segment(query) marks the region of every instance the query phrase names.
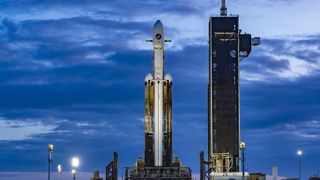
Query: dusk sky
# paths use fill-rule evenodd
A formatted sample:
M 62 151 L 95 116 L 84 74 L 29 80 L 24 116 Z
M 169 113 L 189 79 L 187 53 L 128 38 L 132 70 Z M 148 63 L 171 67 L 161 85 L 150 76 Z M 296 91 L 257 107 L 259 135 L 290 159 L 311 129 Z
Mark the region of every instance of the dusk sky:
M 47 164 L 47 145 L 52 142 L 55 146 L 54 153 L 53 172 L 58 164 L 62 164 L 65 179 L 69 178 L 71 169 L 70 160 L 71 156 L 79 156 L 81 163 L 79 169 L 82 173 L 80 180 L 88 179 L 88 175 L 97 169 L 104 173 L 104 166 L 111 161 L 113 151 L 119 152 L 119 172 L 122 173 L 122 167 L 133 166 L 137 159 L 143 155 L 144 143 L 144 79 L 146 74 L 152 71 L 152 45 L 144 41 L 152 38 L 153 23 L 159 18 L 164 24 L 166 39 L 170 39 L 174 42 L 166 44 L 165 61 L 165 71 L 173 76 L 173 142 L 174 154 L 179 157 L 184 165 L 192 168 L 192 173 L 199 174 L 199 153 L 202 149 L 207 153 L 207 95 L 208 73 L 208 22 L 210 15 L 219 14 L 219 0 L 0 0 L 0 180 L 20 180 L 24 179 L 42 180 L 46 178 Z M 243 31 L 262 38 L 262 44 L 254 48 L 250 57 L 240 62 L 241 74 L 241 139 L 247 143 L 246 158 L 246 169 L 250 172 L 260 172 L 271 174 L 271 166 L 278 166 L 280 175 L 286 177 L 298 177 L 298 158 L 296 154 L 298 149 L 302 149 L 302 168 L 303 180 L 320 171 L 320 13 L 320 0 L 227 0 L 228 13 L 240 15 L 240 27 Z

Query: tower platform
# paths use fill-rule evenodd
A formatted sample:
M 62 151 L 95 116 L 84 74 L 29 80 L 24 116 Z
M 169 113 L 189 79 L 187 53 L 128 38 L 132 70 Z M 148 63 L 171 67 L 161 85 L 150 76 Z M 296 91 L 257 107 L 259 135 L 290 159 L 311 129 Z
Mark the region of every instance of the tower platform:
M 192 172 L 190 168 L 186 167 L 126 167 L 125 169 L 124 167 L 125 180 L 132 180 L 136 179 L 143 180 L 150 180 L 154 179 L 169 180 L 175 179 L 176 180 L 192 180 Z

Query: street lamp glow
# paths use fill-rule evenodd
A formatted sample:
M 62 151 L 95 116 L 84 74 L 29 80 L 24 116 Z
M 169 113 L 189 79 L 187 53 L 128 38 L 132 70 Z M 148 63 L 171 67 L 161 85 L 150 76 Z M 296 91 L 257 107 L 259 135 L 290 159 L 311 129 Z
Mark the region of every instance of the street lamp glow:
M 48 147 L 48 152 L 53 152 L 54 146 L 53 144 L 49 144 Z
M 79 158 L 75 157 L 73 159 L 72 157 L 71 163 L 73 167 L 77 168 L 78 167 L 80 163 Z
M 302 151 L 300 150 L 298 150 L 297 153 L 300 157 L 302 155 Z
M 71 174 L 73 174 L 77 173 L 76 172 L 75 168 L 74 170 L 73 168 L 71 172 L 73 173 Z
M 57 167 L 58 172 L 61 172 L 62 171 L 62 167 L 60 163 Z
M 240 149 L 245 149 L 246 147 L 246 146 L 245 142 L 240 142 Z

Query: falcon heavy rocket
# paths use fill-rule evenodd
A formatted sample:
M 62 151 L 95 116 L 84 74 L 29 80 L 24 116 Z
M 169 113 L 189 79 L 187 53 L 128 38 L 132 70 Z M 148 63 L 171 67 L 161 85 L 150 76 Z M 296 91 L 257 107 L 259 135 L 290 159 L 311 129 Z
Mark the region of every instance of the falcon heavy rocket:
M 145 160 L 146 166 L 170 166 L 172 159 L 172 115 L 171 111 L 172 105 L 171 92 L 172 80 L 171 75 L 167 74 L 164 76 L 164 42 L 170 42 L 170 40 L 164 40 L 164 32 L 163 25 L 159 19 L 154 25 L 153 32 L 153 40 L 148 40 L 148 42 L 153 42 L 153 66 L 154 70 L 153 75 L 149 73 L 145 79 L 145 155 Z

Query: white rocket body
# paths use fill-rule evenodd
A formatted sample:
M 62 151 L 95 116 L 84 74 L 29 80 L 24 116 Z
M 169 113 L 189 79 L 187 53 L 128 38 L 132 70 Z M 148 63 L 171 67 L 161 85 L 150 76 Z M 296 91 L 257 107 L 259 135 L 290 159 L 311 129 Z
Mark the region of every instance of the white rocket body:
M 153 79 L 154 83 L 154 110 L 153 114 L 154 120 L 153 118 L 154 128 L 154 166 L 163 166 L 163 92 L 164 70 L 164 35 L 163 24 L 159 20 L 154 24 L 153 35 L 154 57 L 153 61 L 154 71 Z

